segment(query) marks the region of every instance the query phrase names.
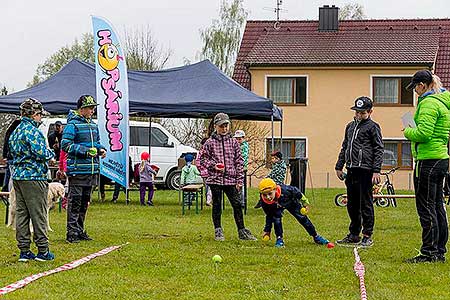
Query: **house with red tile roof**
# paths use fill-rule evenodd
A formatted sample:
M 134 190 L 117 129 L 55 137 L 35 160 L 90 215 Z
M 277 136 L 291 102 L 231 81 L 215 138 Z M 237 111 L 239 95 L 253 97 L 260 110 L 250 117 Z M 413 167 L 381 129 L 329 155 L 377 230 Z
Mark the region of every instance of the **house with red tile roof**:
M 415 113 L 416 95 L 405 89 L 413 74 L 419 69 L 429 69 L 439 76 L 445 88 L 450 88 L 450 19 L 339 20 L 337 7 L 323 6 L 319 12 L 319 21 L 247 21 L 234 71 L 233 79 L 246 88 L 262 96 L 268 97 L 284 110 L 282 133 L 276 136 L 276 146 L 286 157 L 307 157 L 314 187 L 344 187 L 335 175 L 334 167 L 344 134 L 345 125 L 354 117 L 350 108 L 358 96 L 368 96 L 375 102 L 372 118 L 381 125 L 385 150 L 383 169 L 388 170 L 394 167 L 400 167 L 393 177 L 396 188 L 413 188 L 411 171 L 413 167 L 410 144 L 403 136 L 401 117 L 407 112 Z M 275 124 L 275 134 L 280 132 L 279 124 Z M 266 149 L 270 152 L 270 140 L 268 136 Z M 283 143 L 280 147 L 281 135 Z

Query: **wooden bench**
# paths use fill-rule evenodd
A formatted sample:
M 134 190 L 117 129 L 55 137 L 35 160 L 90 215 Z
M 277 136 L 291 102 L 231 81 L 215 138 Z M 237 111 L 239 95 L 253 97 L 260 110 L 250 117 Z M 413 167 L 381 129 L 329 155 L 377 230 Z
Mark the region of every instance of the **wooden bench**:
M 200 208 L 202 211 L 203 207 L 203 191 L 204 185 L 200 183 L 198 184 L 189 184 L 179 188 L 179 202 L 181 202 L 182 208 L 182 213 L 184 216 L 185 212 L 185 207 L 187 206 L 190 211 L 191 204 L 193 203 L 188 203 L 186 206 L 185 196 L 187 196 L 187 193 L 195 193 L 194 202 L 195 200 L 196 214 L 200 213 L 199 212 L 198 201 L 198 196 L 200 193 Z

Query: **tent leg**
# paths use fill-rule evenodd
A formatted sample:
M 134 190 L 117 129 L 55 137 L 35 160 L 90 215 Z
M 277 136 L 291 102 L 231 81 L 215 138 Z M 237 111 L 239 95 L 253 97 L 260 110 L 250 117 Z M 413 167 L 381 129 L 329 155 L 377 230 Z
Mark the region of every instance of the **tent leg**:
M 274 142 L 275 144 L 274 139 L 274 119 L 272 114 L 271 119 L 271 154 L 274 150 Z
M 280 126 L 280 149 L 281 147 L 280 151 L 281 151 L 283 142 L 283 119 L 281 119 Z
M 152 136 L 152 125 L 151 127 L 152 122 L 152 118 L 150 115 L 149 120 L 149 137 L 148 137 L 149 139 L 148 152 L 150 155 L 151 158 L 151 152 Z

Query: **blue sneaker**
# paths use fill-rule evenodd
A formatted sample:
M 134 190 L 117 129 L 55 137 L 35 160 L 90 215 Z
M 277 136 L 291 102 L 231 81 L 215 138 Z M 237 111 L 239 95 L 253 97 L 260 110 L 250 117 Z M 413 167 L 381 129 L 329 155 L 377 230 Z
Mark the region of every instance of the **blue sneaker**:
M 275 245 L 276 248 L 283 248 L 284 246 L 284 242 L 282 238 L 277 238 Z
M 18 261 L 21 262 L 27 262 L 29 260 L 35 260 L 36 257 L 34 253 L 29 250 L 26 252 L 20 252 L 20 256 Z
M 326 245 L 330 242 L 328 240 L 323 237 L 319 235 L 317 235 L 314 238 L 314 242 L 317 244 L 322 245 Z
M 54 260 L 55 256 L 52 252 L 48 251 L 44 253 L 38 253 L 35 259 L 35 260 L 40 261 L 47 261 Z

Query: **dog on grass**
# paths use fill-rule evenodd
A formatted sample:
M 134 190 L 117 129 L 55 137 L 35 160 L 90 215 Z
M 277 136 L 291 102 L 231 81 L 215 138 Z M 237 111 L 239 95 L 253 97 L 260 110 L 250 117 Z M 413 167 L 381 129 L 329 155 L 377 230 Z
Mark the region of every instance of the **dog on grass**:
M 47 199 L 47 228 L 49 231 L 53 231 L 50 226 L 49 221 L 49 210 L 52 209 L 59 200 L 61 198 L 64 196 L 64 185 L 58 182 L 49 183 Z M 9 208 L 9 214 L 7 227 L 12 227 L 15 231 L 16 227 L 15 221 L 16 211 L 16 198 L 15 193 L 13 188 L 10 193 L 9 202 L 10 203 Z M 30 219 L 30 231 L 33 232 L 32 224 Z

